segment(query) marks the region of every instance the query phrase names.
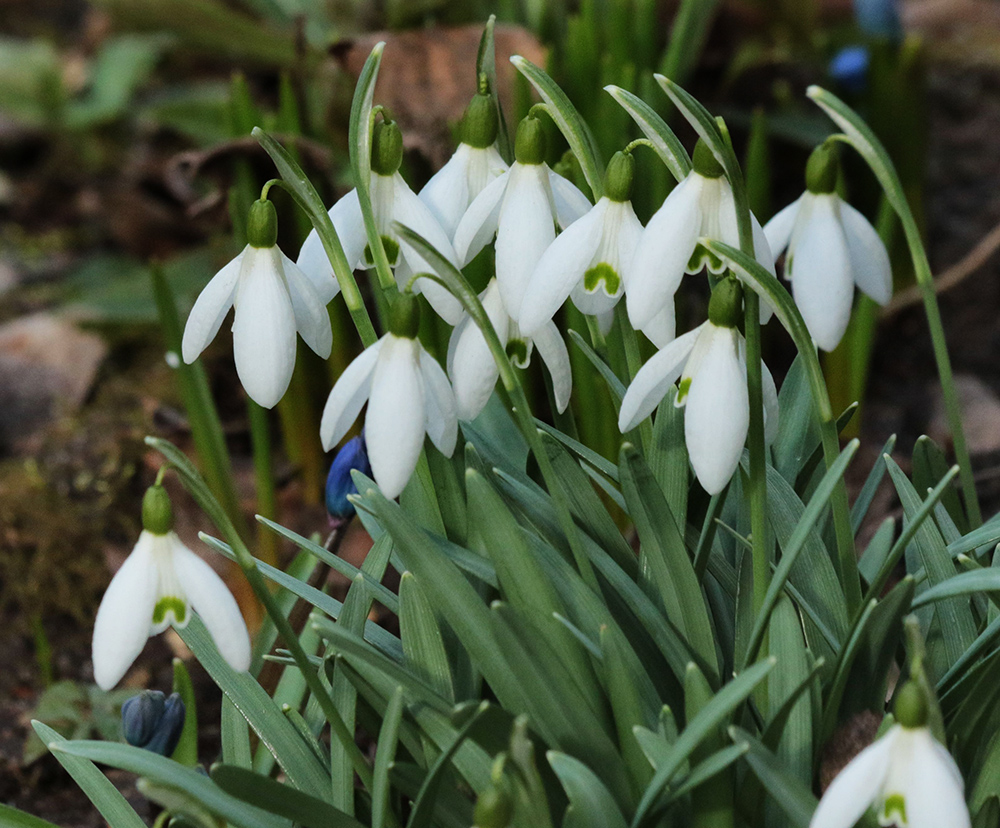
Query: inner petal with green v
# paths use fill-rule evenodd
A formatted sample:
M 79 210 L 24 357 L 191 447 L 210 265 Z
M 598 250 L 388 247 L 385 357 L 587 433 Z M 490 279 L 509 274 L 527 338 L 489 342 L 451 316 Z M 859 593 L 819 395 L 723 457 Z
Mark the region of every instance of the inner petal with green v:
M 163 596 L 157 603 L 154 608 L 152 620 L 154 624 L 158 625 L 163 623 L 167 619 L 168 614 L 172 614 L 175 624 L 179 626 L 185 625 L 187 621 L 187 606 L 185 601 L 175 596 Z
M 603 285 L 604 292 L 609 296 L 614 296 L 619 292 L 621 285 L 621 280 L 619 275 L 611 265 L 605 262 L 601 262 L 586 271 L 584 275 L 584 288 L 589 293 L 594 293 Z

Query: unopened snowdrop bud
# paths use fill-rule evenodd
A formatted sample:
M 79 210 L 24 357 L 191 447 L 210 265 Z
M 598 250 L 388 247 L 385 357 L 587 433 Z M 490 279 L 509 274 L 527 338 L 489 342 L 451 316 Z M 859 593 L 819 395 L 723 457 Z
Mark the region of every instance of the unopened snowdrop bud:
M 333 523 L 339 523 L 352 518 L 357 511 L 349 497 L 358 493 L 351 472 L 357 470 L 367 476 L 371 476 L 371 467 L 368 457 L 364 433 L 348 441 L 337 453 L 330 467 L 325 488 L 325 504 Z
M 510 824 L 514 810 L 514 802 L 508 784 L 501 778 L 502 782 L 492 784 L 484 790 L 477 799 L 473 815 L 475 828 L 505 828 Z
M 791 281 L 793 297 L 816 344 L 824 350 L 831 351 L 839 344 L 850 320 L 855 286 L 879 304 L 887 304 L 892 294 L 892 273 L 888 254 L 876 231 L 863 215 L 841 199 L 835 190 L 838 168 L 835 145 L 827 141 L 811 153 L 806 172 L 807 190 L 800 198 L 776 214 L 767 224 L 764 231 L 772 250 L 777 254 L 787 249 L 785 261 L 785 278 Z
M 92 653 L 95 680 L 102 689 L 109 690 L 119 681 L 142 650 L 147 639 L 171 626 L 181 629 L 190 621 L 191 610 L 197 611 L 223 657 L 236 670 L 247 670 L 250 662 L 250 644 L 246 626 L 235 600 L 221 579 L 210 566 L 184 545 L 172 529 L 172 512 L 168 495 L 160 485 L 154 485 L 143 498 L 143 529 L 132 552 L 112 580 L 99 607 L 94 627 Z
M 454 243 L 459 262 L 463 266 L 480 252 L 496 236 L 496 273 L 501 297 L 508 316 L 518 323 L 526 287 L 539 260 L 555 239 L 555 223 L 564 229 L 590 210 L 591 203 L 571 182 L 552 171 L 545 162 L 546 148 L 545 126 L 538 118 L 530 116 L 522 120 L 515 139 L 515 164 L 485 187 L 471 203 L 455 230 Z
M 123 735 L 129 744 L 168 757 L 173 754 L 182 733 L 186 713 L 185 706 L 179 694 L 174 693 L 167 697 L 160 691 L 144 690 L 138 695 L 126 700 L 121 709 Z
M 461 135 L 462 142 L 476 149 L 485 149 L 491 147 L 496 141 L 499 129 L 499 119 L 497 110 L 491 95 L 484 93 L 476 93 L 463 116 Z
M 216 336 L 230 308 L 235 307 L 233 326 L 234 354 L 237 372 L 248 396 L 261 406 L 271 408 L 281 399 L 291 379 L 296 355 L 296 332 L 321 357 L 328 358 L 332 345 L 332 333 L 325 307 L 338 289 L 331 272 L 306 274 L 277 248 L 277 217 L 273 205 L 264 198 L 252 204 L 247 227 L 248 243 L 241 253 L 215 275 L 198 297 L 187 320 L 182 341 L 182 354 L 185 362 L 192 363 Z
M 908 681 L 895 694 L 894 709 L 896 722 L 882 738 L 860 752 L 838 775 L 826 790 L 810 821 L 810 828 L 852 828 L 870 807 L 874 807 L 880 825 L 897 825 L 909 828 L 969 828 L 971 821 L 964 795 L 964 782 L 959 769 L 947 749 L 934 738 L 927 725 L 929 718 L 929 703 L 924 691 L 916 682 Z
M 320 431 L 323 444 L 328 451 L 341 440 L 367 402 L 364 433 L 372 474 L 383 494 L 389 498 L 396 498 L 405 487 L 419 459 L 425 433 L 443 454 L 451 457 L 457 438 L 457 420 L 454 393 L 446 375 L 436 360 L 425 351 L 416 336 L 419 326 L 418 306 L 413 295 L 402 293 L 395 298 L 389 312 L 389 332 L 355 358 L 334 385 L 323 412 Z

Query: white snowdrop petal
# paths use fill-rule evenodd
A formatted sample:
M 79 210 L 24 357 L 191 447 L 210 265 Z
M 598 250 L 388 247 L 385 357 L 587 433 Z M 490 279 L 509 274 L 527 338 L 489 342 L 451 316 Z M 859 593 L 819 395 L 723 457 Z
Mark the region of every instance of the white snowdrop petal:
M 735 201 L 731 187 L 725 176 L 714 180 L 716 192 L 714 221 L 709 222 L 715 225 L 714 232 L 710 233 L 703 226 L 702 235 L 708 235 L 739 249 L 740 243 Z M 722 272 L 727 268 L 723 263 L 718 272 Z M 704 213 L 710 216 L 710 210 L 706 207 Z
M 186 363 L 192 363 L 216 336 L 229 310 L 233 305 L 244 256 L 249 248 L 245 249 L 222 268 L 208 283 L 199 295 L 189 315 L 182 338 L 182 357 Z
M 492 239 L 497 230 L 502 203 L 514 169 L 516 165 L 490 183 L 472 202 L 457 226 L 454 235 L 454 246 L 459 266 L 464 266 L 482 250 Z
M 587 292 L 582 281 L 575 283 L 570 293 L 570 298 L 579 311 L 587 315 L 600 316 L 611 313 L 621 297 L 609 296 L 604 290 L 600 288 L 592 293 Z M 528 303 L 524 303 L 526 308 Z
M 469 185 L 470 146 L 461 142 L 452 156 L 441 169 L 433 175 L 419 193 L 420 200 L 428 207 L 449 238 L 453 240 L 455 231 L 464 213 L 471 201 Z
M 340 292 L 340 285 L 334 274 L 332 266 L 317 232 L 313 229 L 307 236 L 301 248 L 296 261 L 297 266 L 303 271 L 326 305 Z
M 499 373 L 493 357 L 479 328 L 471 319 L 467 318 L 453 331 L 449 347 L 449 371 L 456 400 L 458 420 L 473 421 L 485 407 L 494 389 Z
M 754 245 L 755 258 L 772 276 L 776 275 L 775 262 L 775 256 L 763 230 L 756 216 L 751 213 L 751 217 L 752 237 Z
M 960 774 L 956 780 L 957 767 L 951 756 L 935 740 L 927 728 L 913 731 L 910 771 L 905 790 L 901 792 L 904 798 L 909 828 L 969 828 L 971 823 Z
M 367 242 L 367 236 L 356 188 L 352 190 L 336 202 L 328 212 L 345 254 L 345 258 L 353 271 L 361 266 Z M 332 276 L 332 267 L 327 259 L 325 266 Z
M 414 340 L 390 334 L 385 337 L 373 375 L 365 426 L 367 448 L 374 478 L 385 497 L 392 499 L 400 494 L 414 471 L 422 448 L 426 422 L 425 395 L 424 385 L 419 366 L 419 344 Z
M 457 261 L 451 240 L 431 210 L 410 188 L 398 172 L 394 176 L 392 218 L 420 235 L 445 258 L 454 265 Z M 401 250 L 414 272 L 436 272 L 436 268 L 432 267 L 407 241 L 400 239 Z
M 113 578 L 103 597 L 95 620 L 92 643 L 92 656 L 95 681 L 104 690 L 110 690 L 119 682 L 143 648 L 148 638 L 152 615 L 156 602 L 157 575 L 151 552 L 152 534 L 143 531 L 132 552 Z
M 312 283 L 300 268 L 279 252 L 282 267 L 287 283 L 297 329 L 305 342 L 316 354 L 325 359 L 329 357 L 332 347 L 332 332 L 330 320 L 325 304 Z
M 886 778 L 892 743 L 892 732 L 860 752 L 835 778 L 825 792 L 809 823 L 809 828 L 852 828 L 879 795 Z
M 680 283 L 697 241 L 701 223 L 699 205 L 700 177 L 693 174 L 678 185 L 651 219 L 639 239 L 626 279 L 626 305 L 629 317 L 634 327 L 642 329 L 671 301 Z
M 777 390 L 773 377 L 766 364 L 762 360 L 761 365 L 764 418 L 764 437 L 766 445 L 771 445 L 777 437 L 780 420 L 779 403 Z
M 342 439 L 356 419 L 369 396 L 372 376 L 378 357 L 379 352 L 385 341 L 384 337 L 373 345 L 367 348 L 351 362 L 337 380 L 326 402 L 322 416 L 320 430 L 321 441 L 325 450 L 329 451 Z
M 432 442 L 445 456 L 452 456 L 457 439 L 457 409 L 455 397 L 447 376 L 437 361 L 421 348 L 419 359 L 424 382 L 426 417 L 426 431 Z
M 826 351 L 832 351 L 841 340 L 850 319 L 854 287 L 847 244 L 837 216 L 834 196 L 816 196 L 806 222 L 793 238 L 786 265 L 786 272 L 791 280 L 793 296 L 810 333 L 817 344 Z
M 624 433 L 634 428 L 653 412 L 666 394 L 669 388 L 680 376 L 693 347 L 703 326 L 699 327 L 670 342 L 642 366 L 629 386 L 622 400 L 619 416 L 619 430 Z
M 555 229 L 547 192 L 546 167 L 542 165 L 515 165 L 510 172 L 511 179 L 501 210 L 496 245 L 496 274 L 501 296 L 508 314 L 517 322 L 526 286 L 537 264 L 545 251 L 555 238 Z
M 262 407 L 271 408 L 280 400 L 289 384 L 294 366 L 296 351 L 296 324 L 291 299 L 281 274 L 277 270 L 270 250 L 250 248 L 244 258 L 240 284 L 236 299 L 236 310 L 233 328 L 235 364 L 241 383 L 249 396 Z
M 566 228 L 586 214 L 593 206 L 584 193 L 566 178 L 554 172 L 543 164 L 542 166 L 547 172 L 553 199 L 556 220 L 561 228 Z
M 676 322 L 674 304 L 672 298 L 647 324 L 640 329 L 643 334 L 658 348 L 663 348 L 674 339 L 676 332 Z
M 549 245 L 539 260 L 525 289 L 518 319 L 520 330 L 525 336 L 532 336 L 545 322 L 550 321 L 576 286 L 581 283 L 585 272 L 598 248 L 601 238 L 601 225 L 609 203 L 607 199 L 603 199 L 583 217 L 572 224 Z
M 555 323 L 550 320 L 539 328 L 533 336 L 533 342 L 548 369 L 551 376 L 557 411 L 562 414 L 568 404 L 572 389 L 572 380 L 571 365 L 567 348 Z
M 245 671 L 250 667 L 251 649 L 247 627 L 235 599 L 223 581 L 210 565 L 185 546 L 178 542 L 173 551 L 173 564 L 177 579 L 191 607 L 199 614 L 221 655 L 234 670 Z
M 888 253 L 876 230 L 860 212 L 844 201 L 839 201 L 840 217 L 848 248 L 853 278 L 860 290 L 881 305 L 887 304 L 892 297 L 893 285 L 891 264 Z
M 711 495 L 719 493 L 729 481 L 739 462 L 749 423 L 749 405 L 745 369 L 738 358 L 736 330 L 728 328 L 716 328 L 710 324 L 702 336 L 711 336 L 710 343 L 694 373 L 686 400 L 685 427 L 685 440 L 692 465 L 702 487 Z
M 613 308 L 603 312 L 598 312 L 597 315 L 598 326 L 600 331 L 603 336 L 607 336 L 610 332 L 614 321 L 614 311 Z
M 780 255 L 788 246 L 797 217 L 805 195 L 803 195 L 773 216 L 764 227 L 763 231 L 772 252 L 775 256 Z

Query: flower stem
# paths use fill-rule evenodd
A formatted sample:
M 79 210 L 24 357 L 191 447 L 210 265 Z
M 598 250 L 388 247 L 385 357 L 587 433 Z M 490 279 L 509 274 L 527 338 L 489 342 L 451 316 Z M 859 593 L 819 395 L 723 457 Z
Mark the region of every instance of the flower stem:
M 762 608 L 770 579 L 770 563 L 766 538 L 766 460 L 764 436 L 761 355 L 761 334 L 759 318 L 759 297 L 752 291 L 746 291 L 744 296 L 747 375 L 750 420 L 748 432 L 749 464 L 749 481 L 746 488 L 750 500 L 753 573 L 753 606 L 756 614 Z
M 267 411 L 248 397 L 247 406 L 251 438 L 257 505 L 257 512 L 271 520 L 275 520 L 277 516 L 277 503 L 271 454 L 271 438 Z M 276 534 L 257 529 L 257 545 L 259 558 L 272 566 L 277 566 Z

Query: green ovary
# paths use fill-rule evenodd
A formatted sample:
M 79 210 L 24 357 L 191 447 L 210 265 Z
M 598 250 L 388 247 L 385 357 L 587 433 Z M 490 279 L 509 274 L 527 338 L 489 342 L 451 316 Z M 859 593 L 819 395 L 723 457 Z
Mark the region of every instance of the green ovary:
M 186 604 L 182 599 L 172 596 L 165 596 L 157 602 L 154 608 L 153 615 L 153 624 L 161 624 L 166 618 L 168 613 L 173 614 L 174 622 L 178 625 L 184 625 L 187 620 L 187 608 Z
M 620 277 L 611 265 L 602 262 L 587 270 L 584 275 L 584 288 L 589 293 L 594 293 L 603 282 L 604 292 L 611 296 L 616 295 L 620 289 L 621 283 Z

